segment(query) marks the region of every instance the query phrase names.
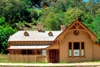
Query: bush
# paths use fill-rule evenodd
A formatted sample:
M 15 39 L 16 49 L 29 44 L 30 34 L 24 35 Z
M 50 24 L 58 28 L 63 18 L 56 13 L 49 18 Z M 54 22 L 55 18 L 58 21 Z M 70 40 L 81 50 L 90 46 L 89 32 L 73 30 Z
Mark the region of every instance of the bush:
M 4 50 L 9 46 L 7 42 L 10 35 L 14 34 L 17 30 L 18 29 L 13 30 L 15 29 L 11 29 L 13 28 L 9 26 L 4 27 L 0 26 L 0 54 L 1 52 L 4 53 L 8 53 L 8 51 Z
M 0 19 L 0 25 L 3 25 L 5 23 L 5 19 L 6 18 L 2 17 Z

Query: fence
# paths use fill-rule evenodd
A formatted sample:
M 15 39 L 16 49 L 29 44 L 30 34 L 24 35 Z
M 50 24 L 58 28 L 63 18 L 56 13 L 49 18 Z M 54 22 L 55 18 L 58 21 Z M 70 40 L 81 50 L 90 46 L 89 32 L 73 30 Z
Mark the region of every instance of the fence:
M 0 55 L 0 62 L 8 62 L 8 55 Z
M 8 61 L 13 62 L 47 62 L 47 56 L 45 55 L 0 55 L 0 56 L 5 57 L 2 59 L 8 59 Z

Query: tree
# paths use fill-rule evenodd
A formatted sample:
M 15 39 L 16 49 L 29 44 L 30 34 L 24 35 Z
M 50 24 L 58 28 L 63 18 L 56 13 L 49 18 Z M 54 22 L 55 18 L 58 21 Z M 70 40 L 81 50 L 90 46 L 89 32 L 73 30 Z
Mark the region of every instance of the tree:
M 48 16 L 47 14 L 44 20 L 43 25 L 47 30 L 60 30 L 60 26 L 64 24 L 64 19 L 65 15 L 64 17 L 64 11 L 63 13 L 61 9 L 59 12 L 60 13 L 50 12 L 48 14 Z
M 8 53 L 7 49 L 6 51 L 5 49 L 9 46 L 7 42 L 10 35 L 14 34 L 14 33 L 17 31 L 11 28 L 13 27 L 7 26 L 6 27 L 0 26 L 0 53 Z
M 78 18 L 80 21 L 88 27 L 89 23 L 90 25 L 92 21 L 93 23 L 93 18 L 90 13 L 84 14 L 86 13 L 78 8 L 74 8 L 72 9 L 71 9 L 66 12 L 65 13 L 65 19 L 64 17 L 65 21 L 64 22 L 67 27 L 74 21 L 75 21 L 76 17 L 76 11 L 77 9 Z
M 50 12 L 45 20 L 44 24 L 43 24 L 47 29 L 48 30 L 59 30 L 59 23 L 55 18 L 56 14 L 55 16 L 53 12 Z
M 51 12 L 55 13 L 53 12 L 55 12 L 55 8 L 53 7 L 47 7 L 49 8 L 45 8 L 43 11 L 43 16 L 45 19 L 47 15 Z
M 16 22 L 23 21 L 31 22 L 31 18 L 30 13 L 26 10 L 25 3 L 26 2 L 22 2 L 19 0 L 5 0 L 1 2 L 0 3 L 0 17 L 5 17 L 5 19 L 6 23 L 13 27 L 15 27 L 15 25 L 14 25 Z
M 59 10 L 57 11 L 62 10 L 64 13 L 66 10 L 64 3 L 61 1 L 57 1 L 56 4 L 53 5 L 55 9 L 57 9 Z
M 93 6 L 95 5 L 95 0 L 89 0 L 87 4 L 87 8 L 93 16 L 94 12 L 93 8 L 94 10 Z
M 20 0 L 26 3 L 26 5 L 28 5 L 32 6 L 31 0 Z
M 94 26 L 93 31 L 97 36 L 97 40 L 98 38 L 97 43 L 99 43 L 100 45 L 100 12 L 95 18 L 93 24 L 93 28 Z
M 6 18 L 2 17 L 0 19 L 0 25 L 3 25 L 5 23 L 5 19 Z

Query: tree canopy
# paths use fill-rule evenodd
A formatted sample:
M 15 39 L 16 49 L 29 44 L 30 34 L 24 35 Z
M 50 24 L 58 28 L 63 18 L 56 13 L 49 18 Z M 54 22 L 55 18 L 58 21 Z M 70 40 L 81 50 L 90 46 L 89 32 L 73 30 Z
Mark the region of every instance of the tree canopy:
M 94 2 L 96 1 L 94 0 L 89 0 L 89 2 L 85 2 L 82 0 L 0 0 L 0 53 L 8 53 L 5 49 L 9 44 L 7 43 L 9 36 L 10 36 L 19 30 L 34 30 L 38 28 L 34 27 L 39 23 L 37 22 L 42 22 L 44 31 L 45 30 L 60 30 L 60 26 L 62 25 L 66 25 L 67 28 L 74 20 L 75 22 L 76 16 L 76 11 L 77 9 L 78 18 L 81 22 L 91 30 L 97 37 L 97 43 L 100 44 L 100 1 L 98 0 L 96 0 L 98 2 Z M 46 5 L 48 7 L 44 8 L 42 7 Z

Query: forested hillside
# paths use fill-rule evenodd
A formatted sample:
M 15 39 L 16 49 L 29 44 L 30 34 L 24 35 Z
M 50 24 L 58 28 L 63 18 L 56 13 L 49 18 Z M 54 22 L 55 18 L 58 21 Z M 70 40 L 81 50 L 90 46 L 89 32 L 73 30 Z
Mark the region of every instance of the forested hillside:
M 75 21 L 76 17 L 76 10 L 77 8 L 78 18 L 85 26 L 86 26 L 95 34 L 97 35 L 98 41 L 97 39 L 96 43 L 100 44 L 100 1 L 98 0 L 97 1 L 99 2 L 95 2 L 95 0 L 89 0 L 89 2 L 85 2 L 82 0 L 0 0 L 0 53 L 7 53 L 9 52 L 4 49 L 8 46 L 7 41 L 9 37 L 9 36 L 13 34 L 19 30 L 37 30 L 37 26 L 36 26 L 38 22 L 42 22 L 44 31 L 45 30 L 60 30 L 60 25 L 66 25 L 67 28 L 73 21 Z

